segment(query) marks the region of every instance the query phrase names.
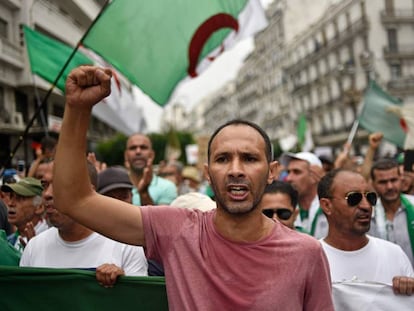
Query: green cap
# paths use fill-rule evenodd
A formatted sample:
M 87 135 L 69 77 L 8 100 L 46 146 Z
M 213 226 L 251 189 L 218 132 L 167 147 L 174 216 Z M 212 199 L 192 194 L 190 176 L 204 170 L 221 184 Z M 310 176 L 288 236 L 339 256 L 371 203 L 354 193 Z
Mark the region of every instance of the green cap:
M 16 183 L 6 184 L 1 186 L 1 191 L 6 192 L 14 192 L 19 195 L 24 197 L 41 196 L 42 194 L 43 188 L 40 181 L 38 179 L 31 177 L 27 177 L 20 180 L 20 181 Z

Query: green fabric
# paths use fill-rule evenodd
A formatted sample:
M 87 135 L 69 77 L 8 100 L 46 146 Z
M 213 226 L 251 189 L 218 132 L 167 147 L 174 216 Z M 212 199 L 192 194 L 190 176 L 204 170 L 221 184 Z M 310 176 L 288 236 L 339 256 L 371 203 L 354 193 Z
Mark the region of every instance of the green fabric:
M 73 50 L 73 48 L 49 37 L 33 30 L 26 26 L 24 26 L 24 33 L 32 73 L 33 72 L 52 84 L 56 79 L 63 66 L 69 58 Z M 66 78 L 72 69 L 78 66 L 88 64 L 94 64 L 91 60 L 79 51 L 77 51 L 55 86 L 64 92 Z
M 128 310 L 168 310 L 168 306 L 165 287 L 164 277 L 121 277 L 113 288 L 104 288 L 98 284 L 94 272 L 90 271 L 63 269 L 31 268 L 21 268 L 0 266 L 0 310 L 36 310 L 49 311 L 97 310 L 101 311 Z
M 4 230 L 0 230 L 0 266 L 19 266 L 20 258 L 20 252 L 13 247 L 13 246 L 8 243 L 7 238 L 6 232 Z M 1 307 L 0 310 L 2 310 Z
M 304 114 L 301 114 L 298 120 L 297 131 L 297 135 L 299 147 L 302 149 L 303 146 L 305 142 L 307 127 L 307 122 L 306 118 Z
M 295 230 L 299 232 L 304 233 L 310 235 L 311 235 L 310 232 L 307 231 L 307 230 L 300 226 L 295 226 Z
M 414 207 L 410 201 L 403 195 L 400 196 L 402 203 L 406 210 L 407 220 L 407 227 L 410 239 L 412 251 L 414 256 Z
M 307 210 L 305 210 L 299 206 L 299 212 L 300 218 L 302 221 L 308 218 L 309 216 L 309 211 Z
M 315 232 L 318 219 L 319 215 L 321 215 L 323 212 L 321 208 L 319 206 L 318 209 L 315 215 L 311 225 L 311 231 L 310 233 L 313 237 L 315 233 Z
M 165 105 L 178 82 L 187 76 L 187 71 L 190 63 L 188 57 L 190 43 L 194 33 L 202 23 L 212 16 L 218 13 L 227 13 L 236 19 L 249 0 L 228 0 L 224 1 L 214 0 L 191 0 L 169 1 L 161 0 L 139 1 L 117 0 L 110 3 L 83 41 L 84 45 L 98 53 L 109 62 L 161 106 Z M 209 37 L 200 54 L 198 61 L 220 46 L 223 40 L 230 32 L 230 28 L 222 28 Z
M 402 148 L 403 148 L 406 135 L 401 126 L 400 125 L 400 118 L 393 113 L 387 111 L 386 108 L 394 105 L 401 106 L 402 102 L 396 98 L 393 97 L 380 88 L 373 80 L 365 93 L 363 100 L 363 108 L 359 118 L 359 123 L 362 127 L 371 132 L 382 132 L 384 135 L 384 139 Z

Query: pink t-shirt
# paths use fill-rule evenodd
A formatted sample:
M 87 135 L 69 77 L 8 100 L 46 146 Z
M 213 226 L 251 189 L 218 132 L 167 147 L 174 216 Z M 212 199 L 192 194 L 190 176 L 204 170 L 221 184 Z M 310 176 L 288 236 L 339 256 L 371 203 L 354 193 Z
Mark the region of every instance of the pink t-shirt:
M 291 230 L 279 223 L 275 223 L 274 229 L 269 236 L 253 243 L 232 242 L 226 239 L 216 231 L 213 221 L 215 210 L 204 213 L 198 210 L 181 209 L 168 206 L 158 206 L 156 207 L 141 207 L 145 234 L 147 256 L 162 263 L 165 271 L 166 285 L 170 311 L 197 310 L 256 310 L 260 311 L 273 310 L 319 310 L 333 310 L 330 276 L 328 264 L 319 242 L 312 237 Z

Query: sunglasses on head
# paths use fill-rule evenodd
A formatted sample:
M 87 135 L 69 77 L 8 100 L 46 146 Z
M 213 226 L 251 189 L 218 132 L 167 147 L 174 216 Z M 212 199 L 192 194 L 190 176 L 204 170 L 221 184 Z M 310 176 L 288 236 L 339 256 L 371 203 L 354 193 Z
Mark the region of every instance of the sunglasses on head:
M 278 218 L 282 220 L 287 220 L 291 217 L 293 213 L 291 210 L 284 208 L 281 208 L 277 209 L 266 209 L 262 210 L 262 213 L 266 216 L 270 218 L 273 218 L 273 216 L 276 212 Z
M 377 194 L 374 192 L 364 192 L 366 193 L 358 192 L 349 192 L 345 197 L 349 206 L 353 207 L 356 206 L 362 201 L 364 195 L 365 197 L 369 203 L 369 204 L 373 206 L 376 205 L 377 199 Z

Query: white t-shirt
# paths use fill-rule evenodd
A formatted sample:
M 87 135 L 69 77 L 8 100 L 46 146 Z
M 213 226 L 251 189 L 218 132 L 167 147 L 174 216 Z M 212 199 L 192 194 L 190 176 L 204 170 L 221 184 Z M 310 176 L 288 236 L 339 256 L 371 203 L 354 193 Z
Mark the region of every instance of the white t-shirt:
M 365 247 L 355 251 L 345 251 L 332 247 L 321 239 L 320 241 L 329 262 L 332 282 L 338 282 L 347 281 L 355 279 L 365 281 L 378 282 L 391 285 L 393 276 L 407 276 L 414 277 L 414 271 L 408 258 L 400 246 L 378 238 L 368 236 L 369 241 Z
M 146 258 L 142 247 L 129 245 L 118 242 L 105 237 L 95 232 L 83 240 L 72 242 L 65 241 L 60 237 L 57 229 L 52 227 L 31 239 L 24 250 L 20 262 L 20 266 L 60 268 L 84 268 L 93 269 L 105 263 L 114 264 L 122 268 L 127 276 L 146 276 L 148 266 Z

